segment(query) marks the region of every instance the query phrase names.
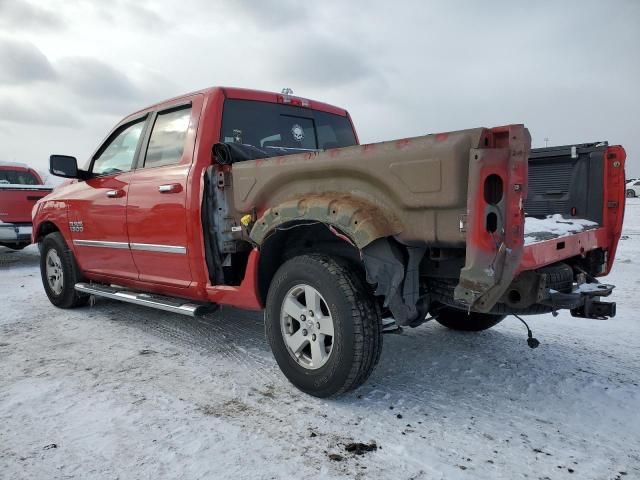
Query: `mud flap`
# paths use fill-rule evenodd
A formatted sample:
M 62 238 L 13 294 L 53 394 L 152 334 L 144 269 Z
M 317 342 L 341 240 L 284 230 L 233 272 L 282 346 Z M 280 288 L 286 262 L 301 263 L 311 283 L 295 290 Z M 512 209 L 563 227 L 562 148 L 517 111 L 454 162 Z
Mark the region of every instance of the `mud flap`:
M 384 297 L 384 307 L 389 309 L 398 325 L 404 326 L 422 323 L 426 314 L 428 306 L 424 301 L 420 302 L 419 281 L 419 264 L 426 251 L 426 247 L 402 246 L 393 242 L 387 238 L 379 238 L 366 246 L 361 250 L 366 272 L 366 278 L 369 283 L 375 286 L 375 295 Z M 407 255 L 403 254 L 402 249 L 406 249 Z

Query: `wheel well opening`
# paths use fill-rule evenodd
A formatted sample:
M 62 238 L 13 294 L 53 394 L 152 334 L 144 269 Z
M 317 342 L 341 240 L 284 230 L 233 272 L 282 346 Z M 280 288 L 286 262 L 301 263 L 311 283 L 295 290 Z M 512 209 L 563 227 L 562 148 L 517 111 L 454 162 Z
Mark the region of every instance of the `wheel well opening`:
M 35 237 L 36 242 L 39 242 L 47 235 L 54 232 L 59 232 L 58 227 L 53 223 L 48 221 L 44 221 L 46 222 L 41 223 L 38 229 L 37 234 Z
M 279 226 L 265 238 L 260 250 L 260 257 L 258 269 L 258 288 L 261 302 L 265 304 L 270 283 L 278 268 L 289 259 L 302 254 L 321 253 L 344 259 L 355 264 L 361 264 L 360 251 L 355 245 L 348 242 L 348 236 L 326 223 L 305 220 L 288 222 Z

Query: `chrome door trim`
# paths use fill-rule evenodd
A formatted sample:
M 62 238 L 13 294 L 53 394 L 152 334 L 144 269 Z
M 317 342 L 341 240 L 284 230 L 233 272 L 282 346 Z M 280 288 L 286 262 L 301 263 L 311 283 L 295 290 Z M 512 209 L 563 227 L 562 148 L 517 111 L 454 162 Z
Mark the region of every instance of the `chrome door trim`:
M 147 251 L 168 253 L 181 254 L 186 254 L 186 247 L 182 246 L 176 246 L 155 244 L 137 243 L 130 243 L 130 248 L 133 250 Z
M 74 245 L 78 246 L 97 247 L 104 248 L 129 249 L 129 243 L 125 242 L 101 241 L 93 240 L 73 240 Z
M 105 248 L 128 249 L 142 251 L 147 251 L 180 254 L 186 254 L 186 247 L 182 246 L 177 246 L 156 244 L 136 243 L 105 241 L 89 240 L 73 240 L 74 245 L 79 246 L 98 247 Z

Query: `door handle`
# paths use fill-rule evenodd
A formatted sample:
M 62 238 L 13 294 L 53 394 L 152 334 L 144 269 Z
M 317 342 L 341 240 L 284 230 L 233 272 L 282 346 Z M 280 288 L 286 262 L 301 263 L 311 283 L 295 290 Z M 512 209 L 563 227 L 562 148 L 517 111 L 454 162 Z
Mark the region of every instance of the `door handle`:
M 109 198 L 119 198 L 124 196 L 125 194 L 126 193 L 122 190 L 109 190 L 106 192 L 106 196 Z
M 182 185 L 179 183 L 174 183 L 172 184 L 166 184 L 158 186 L 158 191 L 161 193 L 178 193 L 182 191 Z

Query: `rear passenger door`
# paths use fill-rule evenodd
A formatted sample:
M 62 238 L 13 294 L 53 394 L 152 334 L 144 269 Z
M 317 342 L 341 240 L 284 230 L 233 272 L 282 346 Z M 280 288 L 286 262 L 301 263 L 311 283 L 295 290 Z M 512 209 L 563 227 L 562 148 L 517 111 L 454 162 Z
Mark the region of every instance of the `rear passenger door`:
M 141 280 L 176 287 L 188 287 L 192 279 L 189 264 L 187 214 L 188 180 L 193 158 L 197 127 L 203 98 L 199 95 L 185 101 L 183 98 L 179 103 L 162 107 L 153 114 L 137 167 L 130 182 L 127 206 L 127 226 L 131 252 Z

